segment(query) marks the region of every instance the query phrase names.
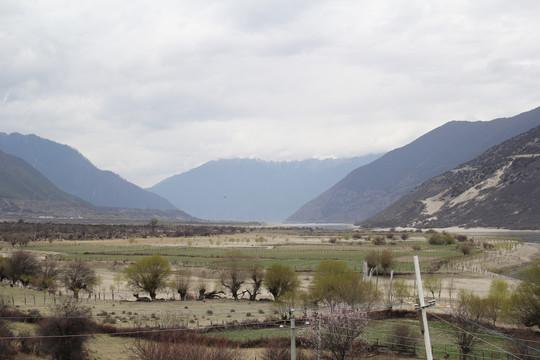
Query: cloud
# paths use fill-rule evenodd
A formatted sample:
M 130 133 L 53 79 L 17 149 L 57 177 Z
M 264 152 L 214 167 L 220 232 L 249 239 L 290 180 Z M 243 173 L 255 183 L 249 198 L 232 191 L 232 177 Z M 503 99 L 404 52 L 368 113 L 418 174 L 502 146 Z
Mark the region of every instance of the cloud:
M 121 1 L 5 1 L 0 4 L 0 45 L 4 52 L 0 60 L 0 130 L 33 133 L 75 147 L 99 167 L 113 171 L 142 186 L 150 186 L 164 178 L 219 157 L 255 157 L 277 160 L 291 160 L 311 157 L 348 156 L 391 150 L 450 120 L 484 120 L 513 115 L 538 106 L 539 90 L 536 81 L 540 72 L 540 50 L 536 38 L 540 6 L 537 2 L 475 1 L 359 1 L 348 0 L 248 1 Z

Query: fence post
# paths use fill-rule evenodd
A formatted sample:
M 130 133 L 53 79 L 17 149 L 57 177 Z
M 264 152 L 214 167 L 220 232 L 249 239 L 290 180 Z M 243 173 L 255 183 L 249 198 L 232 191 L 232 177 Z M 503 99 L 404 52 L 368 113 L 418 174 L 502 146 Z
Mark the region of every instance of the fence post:
M 294 308 L 290 308 L 290 314 L 291 334 L 291 360 L 296 360 L 296 352 L 295 333 L 295 321 Z

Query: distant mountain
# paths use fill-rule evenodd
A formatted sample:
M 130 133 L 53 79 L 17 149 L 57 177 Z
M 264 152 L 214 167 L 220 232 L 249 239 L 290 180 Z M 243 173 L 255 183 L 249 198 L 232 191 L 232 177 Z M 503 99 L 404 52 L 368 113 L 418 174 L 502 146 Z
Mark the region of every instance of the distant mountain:
M 540 107 L 511 118 L 503 118 L 485 122 L 452 121 L 424 135 L 406 146 L 394 150 L 369 164 L 356 169 L 328 190 L 303 206 L 286 220 L 291 222 L 314 223 L 352 223 L 364 220 L 380 211 L 411 191 L 425 181 L 476 157 L 489 148 L 540 124 Z
M 376 215 L 361 223 L 362 226 L 373 227 L 419 227 L 423 228 L 460 226 L 465 227 L 486 227 L 516 229 L 540 229 L 539 217 L 540 213 L 540 125 L 530 130 L 488 150 L 478 157 L 454 169 L 427 181 L 410 193 Z
M 73 148 L 33 135 L 23 135 L 16 133 L 8 134 L 0 133 L 0 149 L 24 160 L 43 174 L 59 188 L 68 193 L 76 196 L 96 206 L 102 206 L 124 208 L 155 209 L 163 210 L 176 209 L 171 203 L 155 194 L 147 191 L 123 179 L 113 172 L 99 170 L 87 159 Z
M 69 202 L 81 204 L 84 203 L 82 200 L 64 192 L 59 189 L 49 180 L 42 174 L 23 160 L 0 150 L 0 198 L 57 202 Z
M 233 159 L 212 161 L 181 174 L 173 176 L 148 189 L 168 199 L 175 205 L 200 218 L 215 220 L 224 220 L 247 221 L 253 220 L 268 221 L 281 221 L 299 206 L 323 191 L 357 167 L 375 160 L 381 155 L 367 155 L 369 156 L 344 159 L 329 159 L 321 160 L 315 159 L 287 162 L 265 161 L 254 159 Z

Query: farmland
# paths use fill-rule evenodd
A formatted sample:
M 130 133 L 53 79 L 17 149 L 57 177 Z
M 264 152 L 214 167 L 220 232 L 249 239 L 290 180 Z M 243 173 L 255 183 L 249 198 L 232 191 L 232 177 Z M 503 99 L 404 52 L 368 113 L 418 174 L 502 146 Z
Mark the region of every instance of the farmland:
M 208 336 L 228 339 L 233 342 L 272 338 L 289 337 L 289 330 L 281 320 L 288 311 L 285 305 L 276 303 L 265 289 L 254 302 L 244 298 L 234 301 L 220 283 L 215 271 L 232 250 L 236 250 L 266 269 L 275 263 L 287 265 L 299 275 L 302 290 L 309 290 L 316 267 L 325 259 L 344 261 L 354 272 L 362 272 L 364 261 L 369 254 L 390 251 L 393 255 L 392 271 L 395 279 L 402 279 L 412 288 L 413 282 L 413 256 L 418 255 L 423 273 L 435 273 L 444 280 L 444 288 L 439 294 L 440 305 L 434 314 L 446 314 L 445 304 L 452 304 L 459 288 L 472 289 L 481 294 L 487 293 L 491 279 L 500 277 L 511 258 L 526 248 L 532 259 L 537 255 L 537 248 L 524 245 L 515 239 L 492 239 L 493 249 L 487 251 L 478 244 L 491 240 L 486 238 L 473 239 L 476 245 L 469 256 L 457 250 L 456 245 L 430 245 L 424 233 L 408 233 L 402 237 L 400 233 L 362 233 L 345 230 L 267 229 L 257 228 L 233 234 L 182 237 L 164 236 L 126 237 L 105 239 L 69 240 L 60 238 L 31 241 L 22 247 L 44 259 L 53 259 L 61 264 L 77 259 L 89 263 L 99 276 L 99 283 L 89 293 L 82 296 L 83 305 L 91 309 L 92 319 L 99 323 L 126 329 L 161 329 L 165 328 L 210 329 Z M 169 261 L 174 269 L 191 269 L 196 283 L 206 282 L 208 288 L 225 291 L 221 299 L 195 300 L 195 288 L 191 288 L 188 300 L 180 302 L 173 288 L 163 288 L 157 296 L 166 301 L 134 302 L 133 291 L 120 276 L 127 266 L 149 255 L 160 255 Z M 49 314 L 53 305 L 70 293 L 59 286 L 55 293 L 20 287 L 11 287 L 4 283 L 1 288 L 0 301 L 21 311 L 36 310 L 43 316 Z M 130 358 L 123 349 L 132 340 L 102 334 L 94 336 L 88 344 L 88 350 L 95 359 Z M 452 330 L 450 325 L 434 320 L 434 353 L 440 355 L 458 353 L 458 349 L 447 339 Z M 367 341 L 384 343 L 393 323 L 405 323 L 417 328 L 418 321 L 398 319 L 394 320 L 373 320 L 366 334 Z M 373 273 L 373 279 L 383 294 L 388 290 L 389 274 Z M 3 242 L 2 253 L 7 256 L 20 247 Z M 16 322 L 15 332 L 33 331 L 32 325 Z M 384 296 L 375 309 L 386 309 L 390 305 Z M 406 302 L 394 308 L 410 311 L 413 304 Z M 471 264 L 484 264 L 487 258 L 490 268 Z M 449 291 L 448 286 L 450 278 L 455 288 Z M 501 266 L 497 270 L 495 259 L 500 259 Z M 253 355 L 255 350 L 245 350 L 245 354 Z M 515 280 L 505 278 L 514 286 Z M 296 317 L 302 317 L 302 311 L 298 311 Z M 420 343 L 418 353 L 423 351 Z

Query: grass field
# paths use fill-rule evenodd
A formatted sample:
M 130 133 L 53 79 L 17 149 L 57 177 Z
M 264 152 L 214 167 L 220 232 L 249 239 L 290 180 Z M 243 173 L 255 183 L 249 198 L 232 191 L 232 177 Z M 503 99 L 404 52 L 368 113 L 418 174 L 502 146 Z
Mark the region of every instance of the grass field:
M 329 259 L 346 261 L 352 269 L 360 270 L 367 253 L 374 251 L 391 250 L 396 259 L 393 269 L 399 272 L 413 272 L 412 256 L 419 255 L 421 268 L 425 269 L 433 262 L 442 259 L 460 258 L 462 254 L 456 251 L 455 245 L 430 245 L 424 241 L 419 241 L 415 238 L 406 241 L 396 240 L 386 245 L 374 245 L 370 242 L 361 240 L 342 240 L 335 244 L 329 243 L 327 237 L 318 238 L 314 237 L 304 238 L 270 239 L 264 242 L 255 240 L 265 239 L 259 233 L 242 237 L 221 239 L 203 238 L 160 238 L 121 240 L 63 241 L 32 243 L 27 249 L 49 253 L 59 259 L 65 260 L 80 259 L 91 261 L 118 262 L 133 262 L 145 256 L 158 254 L 165 257 L 173 264 L 196 267 L 212 267 L 233 248 L 260 262 L 265 268 L 276 262 L 287 265 L 298 271 L 313 271 L 321 260 Z M 412 246 L 421 246 L 421 251 L 412 250 Z

